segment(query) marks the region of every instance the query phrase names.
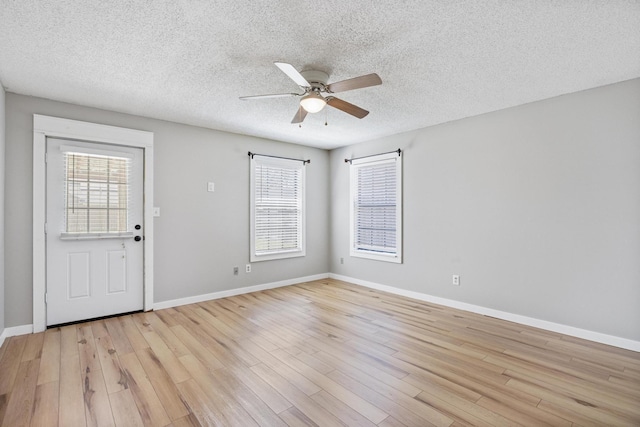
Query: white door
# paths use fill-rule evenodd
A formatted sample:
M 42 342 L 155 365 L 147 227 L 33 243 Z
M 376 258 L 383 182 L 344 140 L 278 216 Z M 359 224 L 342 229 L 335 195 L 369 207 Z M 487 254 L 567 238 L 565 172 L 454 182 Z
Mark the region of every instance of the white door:
M 134 311 L 143 309 L 143 176 L 143 149 L 52 138 L 47 138 L 46 207 L 46 292 L 47 326 Z

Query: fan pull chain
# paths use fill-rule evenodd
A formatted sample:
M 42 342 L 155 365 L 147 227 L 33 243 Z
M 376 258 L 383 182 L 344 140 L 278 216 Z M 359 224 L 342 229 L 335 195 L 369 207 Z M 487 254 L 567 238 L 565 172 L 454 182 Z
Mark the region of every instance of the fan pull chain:
M 325 126 L 329 125 L 328 124 L 327 116 L 328 116 L 327 110 L 325 107 Z

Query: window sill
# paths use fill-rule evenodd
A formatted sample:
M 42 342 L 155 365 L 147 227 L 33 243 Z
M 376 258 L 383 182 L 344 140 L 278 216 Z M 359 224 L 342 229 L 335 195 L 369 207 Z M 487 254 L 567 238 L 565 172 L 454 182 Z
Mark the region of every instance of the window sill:
M 87 240 L 110 239 L 128 239 L 134 237 L 134 232 L 123 232 L 119 233 L 60 233 L 60 240 Z
M 352 250 L 349 256 L 355 257 L 375 260 L 394 263 L 402 264 L 402 257 L 397 254 L 387 254 L 375 252 L 365 251 L 360 251 Z
M 294 250 L 292 251 L 285 251 L 277 253 L 263 254 L 252 254 L 250 258 L 250 262 L 256 262 L 272 260 L 283 259 L 298 257 L 302 257 L 306 256 L 306 250 Z

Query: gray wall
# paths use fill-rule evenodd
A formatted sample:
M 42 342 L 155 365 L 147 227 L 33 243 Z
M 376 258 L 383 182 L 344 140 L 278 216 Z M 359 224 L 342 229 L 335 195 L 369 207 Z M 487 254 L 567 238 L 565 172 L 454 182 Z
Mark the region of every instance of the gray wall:
M 640 116 L 640 79 L 635 80 L 538 102 L 332 151 L 329 156 L 326 151 L 88 108 L 8 93 L 6 97 L 6 133 L 5 252 L 5 325 L 14 326 L 31 323 L 32 114 L 36 113 L 152 131 L 156 134 L 155 205 L 161 207 L 162 216 L 155 219 L 156 302 L 332 271 L 343 275 L 640 341 Z M 232 276 L 232 266 L 248 263 L 248 163 L 246 151 L 312 159 L 308 172 L 308 257 L 253 264 L 253 273 Z M 342 159 L 397 149 L 404 149 L 404 263 L 400 265 L 348 257 L 348 168 Z M 451 274 L 461 274 L 461 287 L 451 286 Z M 216 193 L 206 193 L 206 181 L 216 182 Z
M 5 325 L 5 297 L 4 284 L 5 280 L 4 257 L 4 207 L 5 161 L 5 91 L 0 83 L 0 335 L 4 331 Z
M 640 339 L 640 79 L 563 96 L 331 151 L 330 163 L 332 206 L 331 271 L 338 274 L 634 340 Z M 404 149 L 404 263 L 400 265 L 349 257 L 349 174 L 343 159 L 399 149 Z M 461 274 L 460 287 L 452 286 L 452 274 Z
M 7 135 L 6 140 L 6 207 L 6 270 L 5 274 L 6 326 L 32 324 L 32 138 L 34 113 L 150 131 L 155 133 L 154 205 L 161 208 L 161 216 L 155 219 L 155 298 L 157 302 L 328 272 L 328 244 L 329 224 L 327 209 L 329 204 L 328 181 L 328 151 L 322 150 L 100 110 L 31 97 L 7 93 L 6 102 Z M 252 273 L 244 274 L 244 264 L 249 263 L 249 166 L 247 151 L 312 160 L 307 168 L 307 257 L 254 263 Z M 207 193 L 207 181 L 215 181 L 215 193 Z M 240 276 L 233 276 L 233 266 L 240 266 Z

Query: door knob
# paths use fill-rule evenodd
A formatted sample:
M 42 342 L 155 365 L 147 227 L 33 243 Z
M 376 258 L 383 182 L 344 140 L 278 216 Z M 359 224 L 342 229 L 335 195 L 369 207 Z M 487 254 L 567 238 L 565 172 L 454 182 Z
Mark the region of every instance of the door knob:
M 136 224 L 134 228 L 137 230 L 140 230 L 141 229 L 141 225 L 137 224 L 137 226 Z
M 135 236 L 134 239 L 135 241 L 139 241 L 143 239 L 142 238 L 141 236 Z

